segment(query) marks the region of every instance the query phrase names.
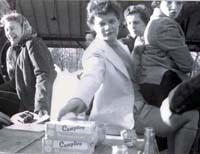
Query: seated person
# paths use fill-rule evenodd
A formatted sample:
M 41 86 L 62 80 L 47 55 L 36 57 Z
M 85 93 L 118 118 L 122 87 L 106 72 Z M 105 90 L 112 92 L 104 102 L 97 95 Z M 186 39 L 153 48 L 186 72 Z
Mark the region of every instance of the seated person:
M 3 66 L 2 64 L 4 63 L 5 59 L 4 57 L 6 56 L 2 55 L 4 52 L 3 53 L 3 49 L 7 47 L 5 47 L 5 42 L 7 42 L 7 37 L 6 39 L 5 34 L 3 28 L 1 27 L 2 25 L 0 24 L 0 58 L 1 56 L 0 64 L 1 68 L 0 66 L 0 84 L 4 83 L 5 77 L 2 72 L 4 64 Z M 0 19 L 1 19 L 3 15 L 10 12 L 11 10 L 11 9 L 8 2 L 6 1 L 8 0 L 1 0 L 0 3 Z
M 198 116 L 198 112 L 194 111 L 185 112 L 181 115 L 174 114 L 170 112 L 168 98 L 163 102 L 160 109 L 156 107 L 146 104 L 139 91 L 137 84 L 135 83 L 133 69 L 132 71 L 133 63 L 131 58 L 127 51 L 127 49 L 117 38 L 120 22 L 120 6 L 116 1 L 110 0 L 90 0 L 87 7 L 88 15 L 88 20 L 87 22 L 92 29 L 95 30 L 97 35 L 95 39 L 87 49 L 84 54 L 83 59 L 83 74 L 81 78 L 79 87 L 74 97 L 64 104 L 59 113 L 58 120 L 62 120 L 64 116 L 71 112 L 78 114 L 86 111 L 94 95 L 93 107 L 89 119 L 101 124 L 102 122 L 106 127 L 106 133 L 111 134 L 120 134 L 121 131 L 125 129 L 136 129 L 137 133 L 144 133 L 144 127 L 153 127 L 157 136 L 166 136 L 169 141 L 168 149 L 170 154 L 189 154 L 193 142 L 197 131 Z
M 140 85 L 143 96 L 146 101 L 150 104 L 155 106 L 160 107 L 163 100 L 167 97 L 169 92 L 186 78 L 189 78 L 188 75 L 192 70 L 193 60 L 190 54 L 190 52 L 185 42 L 185 37 L 183 32 L 179 24 L 174 20 L 179 14 L 183 6 L 183 1 L 171 1 L 164 0 L 160 1 L 154 1 L 152 4 L 154 10 L 144 32 L 144 40 L 145 46 L 142 54 L 140 51 L 140 58 L 138 58 L 134 61 L 137 65 L 136 77 L 137 81 Z M 135 48 L 134 54 L 138 53 Z M 136 60 L 140 60 L 137 63 Z
M 53 82 L 56 76 L 56 72 L 55 72 L 52 59 L 49 51 L 47 47 L 36 35 L 26 18 L 20 14 L 15 12 L 11 12 L 11 13 L 4 15 L 1 20 L 1 23 L 4 27 L 5 34 L 7 38 L 11 44 L 7 52 L 6 59 L 7 70 L 10 80 L 9 82 L 5 84 L 0 86 L 0 93 L 4 100 L 9 100 L 0 103 L 0 110 L 4 110 L 6 114 L 10 115 L 8 108 L 12 108 L 12 104 L 8 103 L 10 98 L 3 95 L 3 91 L 10 92 L 17 92 L 18 99 L 20 100 L 20 107 L 15 109 L 15 112 L 23 111 L 26 110 L 37 113 L 40 116 L 44 115 L 49 114 L 51 102 L 52 88 Z

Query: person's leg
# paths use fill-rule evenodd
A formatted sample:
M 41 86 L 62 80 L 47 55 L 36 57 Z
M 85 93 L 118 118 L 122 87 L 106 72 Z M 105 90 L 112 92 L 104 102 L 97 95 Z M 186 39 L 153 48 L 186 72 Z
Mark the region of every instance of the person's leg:
M 141 93 L 148 104 L 158 107 L 160 107 L 162 103 L 162 102 L 168 95 L 170 91 L 174 88 L 180 83 L 182 82 L 181 80 L 175 72 L 171 71 L 167 71 L 163 76 L 161 83 L 159 84 L 146 83 L 140 84 L 140 89 Z
M 159 107 L 161 106 L 162 102 L 168 95 L 171 90 L 180 83 L 182 82 L 180 78 L 179 78 L 175 72 L 171 71 L 167 71 L 163 76 L 162 80 L 160 84 L 160 85 L 148 83 L 145 83 L 140 85 L 141 89 L 141 92 L 144 98 L 147 102 L 149 104 L 154 106 Z M 156 139 L 158 144 L 159 150 L 163 150 L 167 148 L 167 139 L 166 137 L 162 137 L 156 136 Z
M 147 127 L 153 127 L 157 136 L 168 136 L 168 142 L 170 143 L 168 148 L 170 152 L 170 154 L 189 154 L 189 152 L 194 141 L 197 130 L 198 121 L 199 115 L 198 117 L 198 112 L 194 111 L 192 111 L 186 112 L 181 115 L 173 114 L 170 116 L 169 114 L 169 121 L 165 120 L 161 114 L 160 109 L 146 104 L 140 114 L 137 118 L 135 124 L 136 131 L 140 133 L 144 133 L 144 128 Z M 163 107 L 161 111 L 163 112 Z M 185 138 L 186 136 L 187 140 Z M 184 140 L 184 145 L 183 143 Z
M 168 141 L 169 139 L 168 146 L 172 148 L 169 149 L 175 148 L 174 149 L 175 154 L 180 154 L 184 152 L 185 153 L 189 153 L 193 143 L 195 139 L 198 128 L 198 126 L 199 116 L 198 111 L 187 111 L 180 115 L 172 113 L 169 108 L 169 104 L 168 99 L 165 99 L 162 104 L 161 108 L 160 109 L 161 113 L 161 117 L 164 123 L 171 127 L 174 131 L 175 135 L 171 134 L 169 136 Z M 181 142 L 181 147 L 183 148 L 179 148 L 179 146 L 173 146 L 171 143 L 174 142 L 174 145 L 179 145 Z M 185 140 L 183 140 L 187 138 L 187 140 L 186 142 L 182 142 L 185 141 Z
M 175 144 L 173 145 L 178 145 L 176 146 L 175 146 L 174 150 L 175 152 L 173 153 L 178 154 L 189 154 L 191 150 L 191 148 L 194 142 L 197 132 L 198 131 L 190 130 L 192 129 L 188 129 L 184 127 L 178 131 L 174 140 L 175 140 Z M 180 145 L 181 142 L 181 147 L 183 148 L 178 148 L 177 146 Z M 185 140 L 190 140 L 186 142 L 185 141 Z
M 178 129 L 177 130 L 175 133 L 176 134 L 170 134 L 168 138 L 168 145 L 169 149 L 174 149 L 174 154 L 180 154 L 184 153 L 185 154 L 189 154 L 190 151 L 192 146 L 195 139 L 198 128 L 198 122 L 199 118 L 198 113 L 197 111 L 187 111 L 189 112 L 185 112 L 181 115 L 179 115 L 175 114 L 171 116 L 170 120 L 174 130 Z M 170 144 L 174 142 L 174 146 L 173 144 Z M 183 118 L 180 118 L 181 117 Z
M 159 85 L 148 83 L 142 83 L 144 84 L 140 84 L 140 90 L 142 95 L 147 103 L 154 106 L 159 107 L 160 107 L 162 100 L 164 99 L 163 96 L 161 89 L 164 89 L 159 87 L 161 86 Z
M 168 94 L 166 95 L 167 88 L 163 88 L 162 85 L 151 84 L 149 83 L 145 83 L 140 85 L 141 93 L 148 104 L 158 107 L 160 107 L 160 106 L 162 102 L 167 96 Z M 167 139 L 166 137 L 162 137 L 156 136 L 156 140 L 158 145 L 159 150 L 161 151 L 167 148 Z
M 174 133 L 171 134 L 167 137 L 168 143 L 167 143 L 169 148 L 168 149 L 168 154 L 174 154 L 175 150 L 175 138 L 176 134 Z
M 2 112 L 7 115 L 11 117 L 13 115 L 19 112 L 20 101 L 16 93 L 13 92 L 3 91 L 0 90 L 0 112 Z

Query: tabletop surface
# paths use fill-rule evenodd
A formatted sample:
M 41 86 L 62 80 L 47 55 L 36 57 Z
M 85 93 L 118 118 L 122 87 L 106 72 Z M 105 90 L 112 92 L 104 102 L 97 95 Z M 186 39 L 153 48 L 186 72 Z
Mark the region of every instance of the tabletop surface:
M 44 138 L 45 134 L 45 132 L 43 131 L 34 131 L 34 126 L 32 132 L 30 129 L 24 130 L 23 129 L 19 130 L 7 128 L 4 128 L 0 130 L 0 153 L 42 153 L 42 138 Z M 119 137 L 111 136 L 106 136 L 106 140 L 105 140 L 104 144 L 103 144 L 96 146 L 94 154 L 111 154 L 112 149 L 112 145 L 119 145 L 123 143 L 122 140 L 119 139 Z M 129 148 L 129 152 L 132 154 L 137 154 L 137 149 L 135 148 Z M 143 141 L 144 140 L 140 140 L 141 144 L 142 146 Z

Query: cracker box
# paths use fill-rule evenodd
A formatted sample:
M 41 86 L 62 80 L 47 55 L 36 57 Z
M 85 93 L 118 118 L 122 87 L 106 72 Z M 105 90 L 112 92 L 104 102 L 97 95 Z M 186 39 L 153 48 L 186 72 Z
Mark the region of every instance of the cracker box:
M 67 121 L 56 122 L 58 121 L 53 121 L 46 123 L 46 129 L 45 138 L 50 139 L 59 139 L 76 140 L 86 142 L 96 142 L 97 140 L 98 135 L 97 128 L 95 122 L 87 121 L 79 121 L 65 120 Z
M 52 139 L 43 139 L 43 154 L 63 154 L 92 154 L 94 151 L 95 144 L 94 143 L 90 143 L 79 141 L 70 141 L 66 140 Z

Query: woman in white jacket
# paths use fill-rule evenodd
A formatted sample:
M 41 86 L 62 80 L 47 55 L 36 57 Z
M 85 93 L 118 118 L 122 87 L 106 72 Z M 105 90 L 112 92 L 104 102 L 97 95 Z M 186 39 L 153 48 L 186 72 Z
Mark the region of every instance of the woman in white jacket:
M 115 134 L 119 135 L 122 130 L 135 128 L 138 133 L 144 133 L 144 127 L 152 127 L 155 129 L 155 133 L 160 136 L 167 136 L 169 140 L 169 154 L 189 154 L 190 149 L 196 135 L 198 119 L 198 112 L 192 111 L 186 112 L 181 115 L 172 114 L 169 109 L 169 104 L 167 99 L 165 100 L 160 109 L 156 107 L 149 105 L 144 101 L 134 80 L 133 67 L 133 61 L 131 60 L 128 48 L 118 41 L 117 38 L 120 22 L 120 10 L 118 5 L 119 4 L 112 0 L 91 0 L 88 4 L 87 11 L 88 9 L 88 23 L 90 26 L 97 34 L 95 39 L 86 50 L 83 57 L 83 74 L 81 78 L 79 86 L 74 97 L 67 102 L 60 111 L 57 119 L 60 120 L 67 114 L 71 112 L 77 114 L 86 111 L 94 95 L 93 107 L 89 119 L 101 124 L 105 124 L 107 134 Z
M 119 41 L 117 39 L 121 17 L 120 15 L 121 11 L 120 6 L 114 1 L 105 1 L 95 8 L 93 8 L 95 1 L 91 1 L 88 5 L 88 24 L 97 34 L 95 39 L 89 46 L 86 50 L 83 57 L 82 61 L 83 65 L 83 74 L 81 78 L 80 84 L 74 98 L 69 101 L 66 105 L 60 112 L 59 119 L 67 112 L 73 110 L 78 113 L 85 110 L 88 107 L 94 95 L 93 106 L 89 119 L 90 120 L 94 120 L 100 123 L 104 123 L 108 128 L 107 132 L 112 133 L 120 133 L 121 130 L 125 129 L 129 129 L 133 128 L 134 124 L 133 110 L 134 94 L 131 78 L 129 74 L 132 73 L 132 62 L 131 58 L 128 53 L 129 52 L 127 47 Z M 109 132 L 110 129 L 113 132 Z

